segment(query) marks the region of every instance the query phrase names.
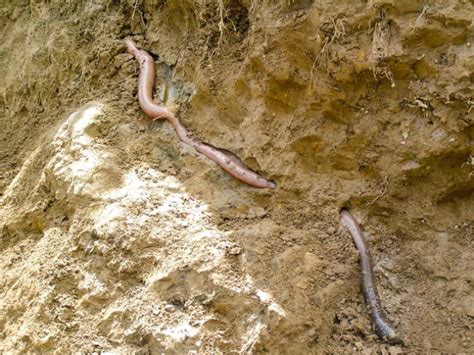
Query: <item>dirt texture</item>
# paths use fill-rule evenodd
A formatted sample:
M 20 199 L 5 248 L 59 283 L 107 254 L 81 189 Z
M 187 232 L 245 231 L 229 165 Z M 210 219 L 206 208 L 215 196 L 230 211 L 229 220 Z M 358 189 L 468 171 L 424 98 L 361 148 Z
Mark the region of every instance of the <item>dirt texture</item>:
M 95 352 L 206 354 L 216 353 L 327 354 L 474 353 L 474 230 L 473 226 L 474 154 L 474 1 L 405 0 L 335 1 L 290 0 L 22 1 L 0 3 L 0 175 L 0 353 Z M 179 142 L 169 122 L 150 122 L 136 103 L 138 66 L 121 41 L 128 35 L 155 58 L 157 73 L 155 99 L 179 114 L 183 123 L 200 139 L 235 152 L 247 164 L 278 184 L 277 190 L 261 190 L 244 185 L 187 146 Z M 382 304 L 404 342 L 390 345 L 375 338 L 361 291 L 358 254 L 347 231 L 339 223 L 339 209 L 348 207 L 367 232 Z

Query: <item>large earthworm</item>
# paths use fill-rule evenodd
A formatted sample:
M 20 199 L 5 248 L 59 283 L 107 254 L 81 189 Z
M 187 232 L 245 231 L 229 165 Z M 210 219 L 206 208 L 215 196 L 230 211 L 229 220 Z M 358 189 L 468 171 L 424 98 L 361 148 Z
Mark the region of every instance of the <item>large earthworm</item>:
M 371 260 L 367 244 L 365 240 L 364 234 L 356 220 L 348 210 L 344 208 L 340 211 L 341 223 L 348 229 L 359 252 L 360 262 L 362 273 L 362 287 L 366 302 L 367 303 L 376 334 L 382 339 L 394 343 L 399 342 L 399 339 L 393 326 L 388 321 L 383 312 L 375 285 L 374 274 L 371 263 Z
M 138 62 L 140 67 L 138 90 L 138 98 L 140 106 L 146 115 L 154 119 L 166 119 L 173 125 L 178 137 L 182 142 L 193 146 L 197 151 L 218 164 L 221 168 L 232 176 L 252 186 L 260 188 L 276 188 L 276 183 L 261 176 L 248 167 L 234 154 L 227 150 L 215 147 L 209 144 L 201 142 L 194 138 L 181 123 L 177 116 L 176 116 L 164 106 L 158 105 L 153 101 L 152 93 L 155 77 L 154 59 L 145 51 L 138 49 L 133 40 L 127 38 L 123 41 L 126 44 L 128 53 L 134 56 Z

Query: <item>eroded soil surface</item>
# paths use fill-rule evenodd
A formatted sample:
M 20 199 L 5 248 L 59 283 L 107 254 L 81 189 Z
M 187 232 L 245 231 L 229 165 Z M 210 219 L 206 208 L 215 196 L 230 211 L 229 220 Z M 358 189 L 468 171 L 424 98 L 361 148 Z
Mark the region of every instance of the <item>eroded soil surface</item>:
M 473 209 L 474 68 L 473 1 L 443 1 L 181 0 L 159 1 L 16 2 L 1 5 L 0 12 L 0 190 L 0 353 L 116 351 L 142 353 L 256 353 L 307 354 L 359 352 L 365 354 L 432 353 L 473 353 L 474 302 Z M 240 183 L 186 145 L 180 143 L 168 122 L 151 122 L 141 111 L 136 100 L 138 66 L 121 41 L 128 35 L 156 58 L 156 99 L 177 112 L 185 125 L 202 140 L 235 152 L 247 165 L 279 183 L 277 190 L 259 190 Z M 367 232 L 380 294 L 386 313 L 403 338 L 403 343 L 391 345 L 378 340 L 373 333 L 360 288 L 359 258 L 348 233 L 339 224 L 339 209 L 349 207 Z

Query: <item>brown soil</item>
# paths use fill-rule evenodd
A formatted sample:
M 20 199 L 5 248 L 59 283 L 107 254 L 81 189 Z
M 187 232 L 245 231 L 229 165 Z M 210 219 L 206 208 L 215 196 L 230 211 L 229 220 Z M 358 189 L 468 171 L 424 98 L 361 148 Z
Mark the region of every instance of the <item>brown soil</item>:
M 474 5 L 472 1 L 373 0 L 369 1 L 256 0 L 159 0 L 155 1 L 19 2 L 1 4 L 0 90 L 0 353 L 104 351 L 147 353 L 259 353 L 306 354 L 359 352 L 365 354 L 431 353 L 474 353 L 474 274 L 473 239 L 474 139 Z M 168 122 L 149 123 L 136 102 L 138 64 L 124 52 L 123 38 L 130 35 L 155 57 L 157 66 L 156 99 L 179 112 L 184 124 L 203 140 L 233 151 L 252 167 L 279 184 L 275 191 L 253 189 L 237 181 L 178 140 Z M 339 225 L 338 212 L 344 206 L 350 208 L 367 231 L 381 298 L 387 315 L 403 338 L 403 344 L 389 345 L 375 338 L 360 289 L 358 255 L 347 232 Z

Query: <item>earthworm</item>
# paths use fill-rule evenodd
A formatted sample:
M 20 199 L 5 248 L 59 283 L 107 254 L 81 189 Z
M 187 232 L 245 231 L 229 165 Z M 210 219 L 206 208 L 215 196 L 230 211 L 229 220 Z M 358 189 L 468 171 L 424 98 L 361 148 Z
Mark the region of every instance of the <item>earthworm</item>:
M 362 273 L 362 287 L 365 298 L 376 333 L 381 339 L 394 343 L 399 342 L 399 339 L 394 328 L 389 322 L 383 312 L 375 285 L 374 274 L 371 263 L 371 260 L 367 244 L 362 230 L 356 220 L 348 210 L 344 208 L 340 211 L 341 223 L 347 228 L 353 239 L 355 245 L 359 252 L 360 262 Z
M 127 51 L 136 58 L 139 64 L 140 68 L 138 84 L 138 98 L 140 106 L 146 115 L 147 115 L 153 119 L 157 119 L 164 118 L 168 119 L 172 114 L 168 109 L 153 102 L 152 93 L 155 76 L 154 59 L 145 51 L 138 49 L 135 44 L 130 38 L 126 38 L 124 41 L 127 46 Z
M 230 175 L 252 186 L 260 188 L 276 188 L 276 183 L 271 180 L 267 180 L 249 168 L 233 153 L 227 150 L 215 147 L 209 144 L 201 143 L 195 147 L 197 151 L 214 161 L 219 162 L 223 162 L 223 164 L 219 163 L 222 169 L 226 171 Z
M 225 171 L 235 178 L 252 186 L 260 188 L 276 188 L 276 183 L 261 176 L 248 167 L 233 153 L 227 150 L 196 140 L 181 123 L 178 117 L 165 107 L 157 104 L 153 100 L 152 93 L 155 77 L 154 59 L 145 51 L 138 49 L 136 45 L 132 39 L 126 38 L 124 41 L 127 47 L 127 52 L 135 57 L 139 64 L 140 68 L 138 90 L 138 98 L 140 106 L 146 115 L 150 117 L 154 120 L 159 119 L 166 119 L 173 125 L 178 137 L 181 141 L 194 147 L 197 151 L 216 163 Z

